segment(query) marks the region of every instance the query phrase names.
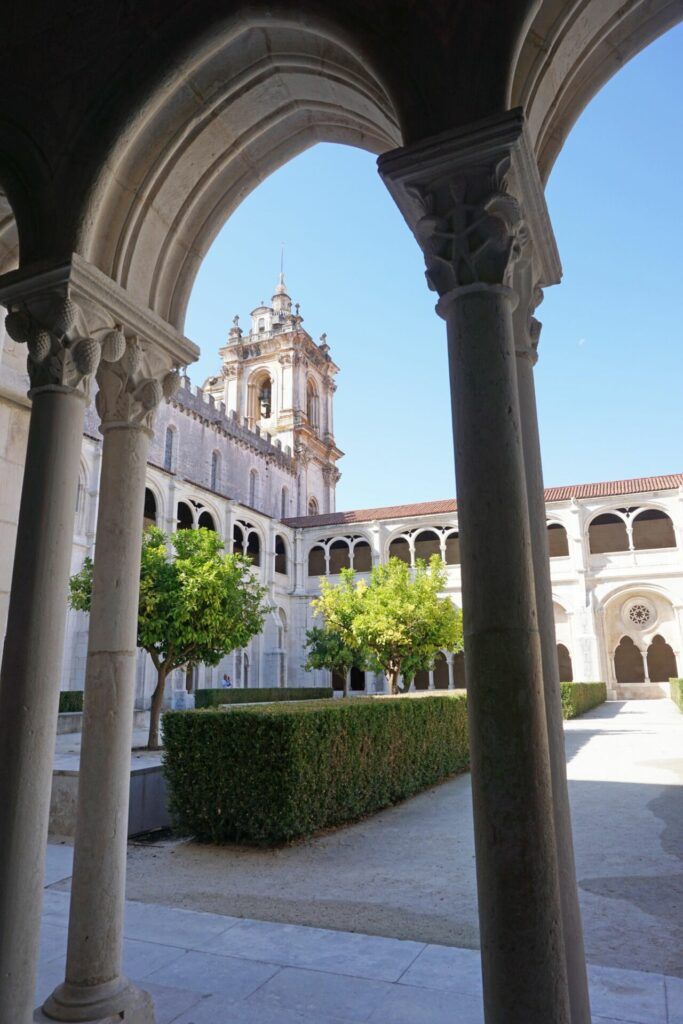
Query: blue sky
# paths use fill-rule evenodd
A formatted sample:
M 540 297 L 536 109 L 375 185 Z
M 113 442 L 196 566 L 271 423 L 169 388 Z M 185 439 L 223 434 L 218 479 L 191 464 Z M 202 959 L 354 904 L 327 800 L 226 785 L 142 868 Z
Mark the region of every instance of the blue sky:
M 546 485 L 556 485 L 682 471 L 681 418 L 683 379 L 682 235 L 683 219 L 683 136 L 680 107 L 683 78 L 683 26 L 677 27 L 636 57 L 595 97 L 574 128 L 552 172 L 546 194 L 564 268 L 564 283 L 548 291 L 538 314 L 544 325 L 536 377 Z M 345 454 L 337 497 L 338 509 L 437 499 L 455 493 L 445 327 L 433 311 L 434 297 L 427 288 L 419 249 L 378 177 L 373 156 L 348 147 L 318 145 L 280 169 L 247 198 L 222 229 L 200 269 L 189 306 L 185 333 L 201 346 L 202 358 L 189 372 L 197 384 L 219 368 L 217 352 L 237 311 L 245 322 L 250 310 L 273 293 L 279 267 L 281 241 L 285 243 L 285 270 L 289 293 L 300 304 L 305 326 L 315 339 L 325 330 L 339 373 L 335 409 L 335 435 Z

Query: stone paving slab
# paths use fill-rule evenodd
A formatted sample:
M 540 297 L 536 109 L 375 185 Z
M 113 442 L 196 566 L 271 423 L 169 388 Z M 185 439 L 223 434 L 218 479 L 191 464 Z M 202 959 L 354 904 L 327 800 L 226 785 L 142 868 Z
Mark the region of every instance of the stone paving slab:
M 127 902 L 123 970 L 153 995 L 157 1008 L 157 1024 L 416 1024 L 483 1024 L 479 951 L 345 932 L 232 918 L 134 901 Z M 589 969 L 594 1024 L 683 1024 L 683 981 L 662 975 L 593 965 Z M 64 979 L 69 893 L 46 889 L 36 1006 Z M 58 874 L 64 867 L 64 847 L 48 847 L 48 862 Z

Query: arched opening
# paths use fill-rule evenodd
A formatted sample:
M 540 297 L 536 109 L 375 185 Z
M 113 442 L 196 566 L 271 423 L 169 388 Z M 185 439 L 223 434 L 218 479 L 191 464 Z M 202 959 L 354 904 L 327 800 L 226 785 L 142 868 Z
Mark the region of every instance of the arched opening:
M 273 382 L 270 374 L 267 370 L 263 369 L 256 372 L 250 380 L 248 386 L 247 400 L 248 404 L 248 421 L 251 428 L 259 424 L 268 429 L 273 413 Z
M 248 504 L 251 508 L 255 508 L 258 497 L 258 474 L 256 470 L 252 468 L 249 475 L 249 489 Z
M 411 564 L 411 557 L 409 541 L 404 537 L 397 537 L 389 544 L 389 557 L 399 559 L 407 564 Z
M 320 408 L 319 398 L 317 386 L 313 378 L 309 378 L 307 382 L 306 397 L 306 412 L 308 423 L 312 430 L 317 434 L 320 432 L 320 422 L 319 418 Z
M 353 549 L 353 568 L 358 572 L 369 572 L 372 567 L 372 554 L 370 544 L 364 540 L 357 541 Z
M 645 679 L 643 658 L 641 652 L 630 637 L 623 635 L 614 653 L 614 660 L 615 676 L 618 683 L 643 683 Z
M 591 554 L 619 552 L 629 550 L 628 534 L 625 521 L 620 516 L 613 513 L 605 513 L 594 517 L 589 526 L 589 545 Z
M 308 557 L 308 576 L 320 576 L 326 574 L 325 550 L 319 544 L 310 549 Z
M 308 501 L 307 511 L 309 516 L 317 516 L 319 513 L 319 508 L 317 499 L 315 497 L 311 497 Z
M 448 535 L 446 539 L 445 550 L 446 559 L 445 560 L 447 565 L 456 565 L 460 564 L 460 547 L 459 536 L 457 532 L 455 532 Z
M 214 491 L 218 491 L 220 486 L 220 452 L 214 451 L 211 457 L 210 488 Z
M 150 488 L 145 488 L 143 520 L 143 527 L 146 529 L 151 526 L 156 525 L 157 519 L 157 505 L 155 496 L 153 492 Z
M 353 667 L 350 674 L 350 690 L 356 692 L 364 692 L 365 688 L 365 672 L 357 667 Z
M 674 651 L 661 635 L 655 635 L 649 647 L 647 653 L 648 676 L 651 682 L 668 682 L 669 678 L 678 678 L 678 669 Z
M 449 688 L 449 681 L 450 679 L 447 658 L 443 652 L 439 652 L 436 657 L 434 666 L 433 675 L 435 688 L 443 690 Z
M 416 690 L 428 690 L 429 686 L 429 672 L 426 670 L 418 670 L 414 676 L 413 685 Z
M 334 692 L 343 692 L 345 687 L 345 677 L 344 673 L 337 671 L 333 671 L 331 681 Z
M 175 466 L 175 430 L 169 426 L 166 430 L 165 434 L 164 455 L 164 469 L 170 472 L 174 470 Z
M 562 643 L 557 643 L 557 654 L 559 674 L 560 681 L 565 682 L 573 682 L 573 671 L 571 655 L 566 645 Z
M 673 522 L 667 514 L 657 509 L 648 509 L 639 513 L 633 520 L 632 531 L 633 546 L 635 550 L 665 548 L 672 548 L 676 546 L 676 542 Z
M 234 524 L 233 529 L 233 537 L 232 552 L 238 554 L 244 554 L 244 532 L 239 524 Z
M 248 558 L 250 558 L 254 566 L 260 566 L 260 538 L 254 530 L 249 530 L 247 536 L 247 541 L 245 553 Z
M 338 574 L 343 569 L 351 568 L 351 557 L 349 543 L 344 539 L 340 539 L 334 541 L 329 548 L 329 571 L 331 575 Z
M 285 542 L 281 535 L 277 534 L 275 538 L 275 558 L 274 571 L 279 574 L 286 575 L 287 573 L 287 554 Z
M 416 535 L 414 542 L 415 558 L 427 561 L 434 555 L 441 557 L 441 547 L 440 538 L 438 534 L 432 530 L 424 530 Z
M 177 528 L 178 530 L 194 528 L 194 520 L 191 508 L 186 502 L 180 501 L 177 505 Z
M 460 651 L 453 655 L 453 669 L 454 685 L 455 689 L 466 689 L 465 659 L 464 652 Z
M 207 529 L 213 531 L 216 529 L 213 517 L 207 510 L 203 510 L 198 517 L 198 527 Z
M 565 527 L 558 523 L 549 523 L 547 529 L 549 557 L 565 557 L 569 555 L 569 550 L 567 533 Z

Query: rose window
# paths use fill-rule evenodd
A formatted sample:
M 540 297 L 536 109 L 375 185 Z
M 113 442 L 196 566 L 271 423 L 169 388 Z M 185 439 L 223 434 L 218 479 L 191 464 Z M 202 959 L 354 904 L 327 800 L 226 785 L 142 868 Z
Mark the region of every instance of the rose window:
M 638 627 L 644 627 L 651 620 L 651 611 L 646 605 L 639 603 L 635 603 L 629 608 L 628 615 L 631 622 Z

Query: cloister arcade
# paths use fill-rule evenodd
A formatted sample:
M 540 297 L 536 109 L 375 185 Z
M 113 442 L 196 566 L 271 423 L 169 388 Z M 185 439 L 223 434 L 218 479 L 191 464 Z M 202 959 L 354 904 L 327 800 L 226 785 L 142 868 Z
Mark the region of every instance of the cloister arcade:
M 229 2 L 104 4 L 54 8 L 47 23 L 11 0 L 5 16 L 13 37 L 3 61 L 0 179 L 3 190 L 0 296 L 12 342 L 27 346 L 31 409 L 0 690 L 0 1022 L 30 1024 L 33 1000 L 47 816 L 62 652 L 85 409 L 94 378 L 102 443 L 93 602 L 90 616 L 77 833 L 65 978 L 40 1011 L 48 1020 L 153 1022 L 152 999 L 121 974 L 130 737 L 135 693 L 136 596 L 149 447 L 156 410 L 177 392 L 180 368 L 197 359 L 198 348 L 181 333 L 196 269 L 220 227 L 246 194 L 283 162 L 319 140 L 349 143 L 379 154 L 379 173 L 420 246 L 448 335 L 456 456 L 462 599 L 465 615 L 472 778 L 486 1024 L 589 1024 L 590 1017 L 568 807 L 545 511 L 533 379 L 540 325 L 533 315 L 545 288 L 559 282 L 561 271 L 543 186 L 572 125 L 590 98 L 626 60 L 682 16 L 679 1 L 513 0 L 505 4 L 300 1 L 295 5 Z M 258 561 L 266 549 L 250 514 L 230 529 L 236 544 Z M 653 592 L 659 637 L 670 622 Z M 59 67 L 59 88 L 45 88 L 51 64 Z M 250 681 L 253 665 L 244 654 L 239 675 Z M 586 541 L 573 536 L 569 561 Z M 301 506 L 317 515 L 316 497 Z M 636 531 L 648 537 L 656 519 Z M 435 537 L 412 540 L 428 549 Z M 165 513 L 176 517 L 176 494 Z M 46 34 L 54 61 L 45 60 Z

